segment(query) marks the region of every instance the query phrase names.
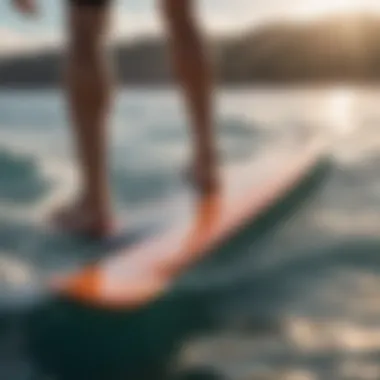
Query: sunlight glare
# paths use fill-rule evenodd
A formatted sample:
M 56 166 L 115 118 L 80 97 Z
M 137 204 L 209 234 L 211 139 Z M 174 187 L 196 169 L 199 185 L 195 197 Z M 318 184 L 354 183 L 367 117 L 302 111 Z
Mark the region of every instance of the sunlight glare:
M 353 118 L 352 110 L 355 99 L 355 93 L 352 89 L 340 88 L 332 92 L 331 96 L 327 97 L 327 104 L 326 106 L 328 119 L 334 131 L 340 133 L 344 135 L 353 132 L 355 124 Z
M 307 1 L 302 1 L 296 9 L 294 9 L 293 15 L 295 19 L 302 21 L 321 16 L 328 14 L 334 14 L 349 13 L 367 11 L 373 11 L 375 10 L 380 11 L 380 6 L 378 2 L 373 1 L 351 0 L 309 0 Z

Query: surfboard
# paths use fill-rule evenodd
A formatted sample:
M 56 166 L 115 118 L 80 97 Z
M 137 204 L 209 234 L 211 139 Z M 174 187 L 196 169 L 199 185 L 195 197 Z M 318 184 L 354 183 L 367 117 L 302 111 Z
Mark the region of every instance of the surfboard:
M 133 309 L 142 307 L 158 299 L 169 290 L 181 275 L 214 251 L 219 246 L 250 221 L 257 219 L 295 188 L 320 161 L 326 152 L 326 144 L 316 136 L 300 136 L 275 144 L 255 155 L 255 158 L 243 165 L 233 165 L 225 168 L 221 174 L 222 186 L 218 193 L 205 197 L 200 197 L 190 193 L 179 201 L 174 200 L 166 206 L 178 209 L 178 217 L 165 229 L 80 270 L 62 277 L 53 277 L 50 282 L 51 288 L 56 295 L 73 300 L 92 307 L 111 309 Z M 162 220 L 166 220 L 169 214 L 166 207 L 162 206 Z

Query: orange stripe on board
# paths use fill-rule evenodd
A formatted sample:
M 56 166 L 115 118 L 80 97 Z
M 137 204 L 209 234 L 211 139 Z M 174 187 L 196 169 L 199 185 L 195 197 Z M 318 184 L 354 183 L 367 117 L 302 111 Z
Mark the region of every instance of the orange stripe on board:
M 287 153 L 283 162 L 277 161 L 274 171 L 266 181 L 257 187 L 247 189 L 245 193 L 229 197 L 223 192 L 197 201 L 195 217 L 191 220 L 161 236 L 142 243 L 120 252 L 114 256 L 58 281 L 53 278 L 52 285 L 56 291 L 68 297 L 93 306 L 109 308 L 133 308 L 141 306 L 156 299 L 168 289 L 181 273 L 199 260 L 221 241 L 225 239 L 248 220 L 256 218 L 294 187 L 308 172 L 316 164 L 322 150 L 321 143 L 308 144 L 297 152 Z

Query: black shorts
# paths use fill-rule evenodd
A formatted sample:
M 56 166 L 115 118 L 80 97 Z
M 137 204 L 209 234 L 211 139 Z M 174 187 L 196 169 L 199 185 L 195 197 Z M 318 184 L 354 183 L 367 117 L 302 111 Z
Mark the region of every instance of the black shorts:
M 111 0 L 68 0 L 70 4 L 77 6 L 90 6 L 101 7 L 109 5 L 111 2 Z

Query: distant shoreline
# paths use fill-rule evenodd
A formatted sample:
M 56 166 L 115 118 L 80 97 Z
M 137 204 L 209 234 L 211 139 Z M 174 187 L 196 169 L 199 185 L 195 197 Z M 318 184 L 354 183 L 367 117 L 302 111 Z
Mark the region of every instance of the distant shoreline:
M 265 83 L 261 82 L 242 84 L 217 84 L 213 87 L 218 91 L 240 91 L 265 90 L 269 90 L 273 89 L 278 90 L 297 90 L 310 89 L 321 90 L 341 88 L 345 88 L 376 89 L 380 88 L 380 79 L 373 81 L 308 81 L 288 83 L 283 83 L 279 82 L 275 83 L 271 82 Z M 179 91 L 178 86 L 171 84 L 163 85 L 155 84 L 150 84 L 132 85 L 126 84 L 118 87 L 117 91 L 135 91 L 140 92 L 149 91 L 154 92 L 171 91 Z M 41 90 L 42 91 L 61 91 L 62 87 L 58 85 L 50 86 L 46 85 L 36 86 L 26 86 L 22 85 L 10 86 L 0 86 L 0 92 L 13 91 L 17 91 L 33 92 Z
M 311 86 L 315 87 L 356 85 L 377 86 L 380 81 L 380 16 L 368 14 L 337 16 L 305 24 L 286 22 L 271 23 L 253 29 L 241 35 L 215 39 L 208 43 L 213 64 L 216 84 L 222 88 L 280 87 Z M 110 46 L 118 78 L 123 87 L 137 88 L 163 89 L 174 84 L 167 44 L 163 38 L 146 38 Z M 37 89 L 58 88 L 60 83 L 63 55 L 63 49 L 51 49 L 0 59 L 0 88 Z M 343 32 L 349 24 L 355 26 L 349 34 Z

